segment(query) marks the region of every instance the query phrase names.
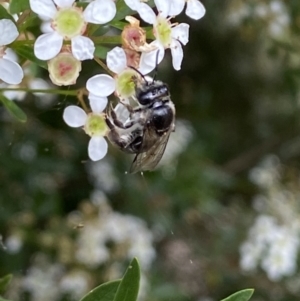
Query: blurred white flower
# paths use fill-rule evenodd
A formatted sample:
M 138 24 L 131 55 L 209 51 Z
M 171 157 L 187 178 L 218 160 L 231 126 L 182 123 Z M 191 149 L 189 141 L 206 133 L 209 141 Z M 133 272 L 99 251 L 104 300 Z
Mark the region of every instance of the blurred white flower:
M 35 263 L 27 270 L 26 276 L 24 276 L 22 283 L 22 288 L 26 291 L 30 293 L 32 301 L 53 301 L 58 300 L 60 296 L 60 292 L 57 288 L 58 286 L 59 280 L 63 273 L 63 267 L 58 264 L 51 264 L 43 259 Z
M 106 192 L 112 192 L 119 188 L 119 181 L 114 172 L 114 170 L 111 162 L 107 160 L 102 160 L 98 162 L 91 162 L 88 166 L 88 172 L 95 187 L 95 188 L 100 189 Z
M 84 227 L 80 232 L 77 242 L 77 249 L 75 253 L 76 258 L 78 262 L 82 263 L 91 268 L 97 268 L 101 264 L 106 262 L 109 258 L 109 252 L 105 244 L 107 240 L 107 233 L 103 232 L 101 228 L 103 227 L 102 222 L 98 221 L 87 222 Z
M 273 155 L 269 155 L 271 156 L 266 157 L 260 165 L 260 166 L 253 168 L 250 172 L 249 177 L 252 182 L 258 185 L 263 188 L 267 188 L 274 184 L 278 182 L 280 169 L 279 158 Z
M 100 206 L 98 218 L 86 222 L 84 227 L 80 233 L 77 243 L 76 257 L 78 261 L 91 267 L 95 268 L 110 259 L 110 251 L 107 246 L 107 242 L 113 242 L 116 246 L 119 245 L 123 248 L 126 246 L 125 252 L 123 252 L 126 257 L 123 259 L 132 259 L 132 257 L 138 257 L 141 264 L 142 269 L 146 270 L 149 269 L 156 255 L 153 245 L 153 236 L 151 231 L 147 229 L 147 227 L 144 221 L 136 217 L 129 215 L 125 215 L 111 210 L 108 205 L 102 204 Z M 105 210 L 101 210 L 101 206 L 105 206 Z
M 83 295 L 87 293 L 89 289 L 89 274 L 83 271 L 78 270 L 74 270 L 74 271 L 69 272 L 62 277 L 60 281 L 59 286 L 60 289 L 62 294 L 68 294 L 72 300 L 78 300 L 83 297 Z
M 19 252 L 21 249 L 23 245 L 23 241 L 20 236 L 16 234 L 12 234 L 6 238 L 5 243 L 6 251 L 11 254 L 15 254 Z

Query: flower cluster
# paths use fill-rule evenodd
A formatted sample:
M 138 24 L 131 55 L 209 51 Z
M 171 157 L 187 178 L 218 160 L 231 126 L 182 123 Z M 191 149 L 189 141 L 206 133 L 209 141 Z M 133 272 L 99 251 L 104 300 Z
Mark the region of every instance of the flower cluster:
M 113 280 L 122 276 L 126 263 L 134 257 L 138 257 L 141 264 L 142 281 L 145 290 L 148 283 L 146 273 L 150 268 L 156 256 L 154 245 L 154 235 L 143 220 L 135 216 L 122 214 L 113 210 L 106 201 L 104 194 L 96 190 L 93 195 L 92 200 L 96 205 L 86 202 L 82 203 L 80 209 L 70 213 L 67 219 L 61 219 L 57 216 L 53 218 L 48 228 L 38 233 L 38 247 L 44 251 L 32 254 L 32 259 L 26 271 L 19 271 L 23 274 L 16 274 L 7 296 L 15 300 L 22 300 L 25 294 L 30 301 L 47 300 L 64 300 L 67 296 L 68 300 L 78 300 L 101 281 Z M 27 223 L 27 229 L 23 228 L 18 234 L 12 231 L 10 235 L 4 238 L 4 244 L 10 254 L 16 254 L 22 251 L 31 242 L 27 240 L 26 231 L 35 226 Z M 55 236 L 59 231 L 59 237 Z
M 22 96 L 7 94 L 2 96 L 11 99 L 17 99 L 25 96 L 28 91 L 39 93 L 43 88 L 32 88 L 28 79 L 28 74 L 22 71 L 32 62 L 48 69 L 50 79 L 54 85 L 63 86 L 68 86 L 76 84 L 82 68 L 82 62 L 86 60 L 95 60 L 108 74 L 103 73 L 94 75 L 86 80 L 86 87 L 70 91 L 66 91 L 53 89 L 61 94 L 78 96 L 80 106 L 72 105 L 65 108 L 63 115 L 64 121 L 71 127 L 82 127 L 90 139 L 88 149 L 89 158 L 94 161 L 98 161 L 106 155 L 108 147 L 105 137 L 109 130 L 105 121 L 105 109 L 110 100 L 112 94 L 123 103 L 135 98 L 136 84 L 138 79 L 154 70 L 159 63 L 163 60 L 166 50 L 170 49 L 174 69 L 180 71 L 183 59 L 183 46 L 189 42 L 189 24 L 174 22 L 173 18 L 185 11 L 186 15 L 195 20 L 201 19 L 205 13 L 205 8 L 199 0 L 155 0 L 151 7 L 149 1 L 131 0 L 125 0 L 125 7 L 118 8 L 114 0 L 94 0 L 86 2 L 78 2 L 74 0 L 29 0 L 26 14 L 9 15 L 10 6 L 7 2 L 4 6 L 7 11 L 7 19 L 0 20 L 0 27 L 2 34 L 0 40 L 0 79 L 11 86 L 0 86 L 8 92 L 22 92 Z M 33 19 L 40 23 L 41 34 L 32 33 L 29 26 Z M 125 15 L 129 7 L 140 19 Z M 10 47 L 20 56 L 21 66 L 17 63 L 17 57 Z M 104 47 L 107 43 L 115 45 L 111 50 Z M 144 27 L 140 27 L 140 21 L 149 24 Z M 29 23 L 27 18 L 31 18 Z
M 259 266 L 265 271 L 269 279 L 273 281 L 277 281 L 285 277 L 294 275 L 297 269 L 297 260 L 300 243 L 300 228 L 299 219 L 300 209 L 297 201 L 299 198 L 300 192 L 298 188 L 298 184 L 288 186 L 283 183 L 283 167 L 276 156 L 268 156 L 259 166 L 254 168 L 250 173 L 250 177 L 253 182 L 261 187 L 262 193 L 255 198 L 253 203 L 254 207 L 259 213 L 254 223 L 250 228 L 247 240 L 241 245 L 240 252 L 241 254 L 240 265 L 243 270 L 248 272 L 253 271 Z

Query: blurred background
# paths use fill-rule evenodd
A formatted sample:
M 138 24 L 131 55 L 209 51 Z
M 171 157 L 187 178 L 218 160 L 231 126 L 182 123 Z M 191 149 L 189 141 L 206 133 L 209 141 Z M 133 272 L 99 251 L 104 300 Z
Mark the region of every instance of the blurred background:
M 126 174 L 133 158 L 111 147 L 105 159 L 96 163 L 88 161 L 87 150 L 88 137 L 83 131 L 70 128 L 62 121 L 63 110 L 67 105 L 77 103 L 75 98 L 63 96 L 52 98 L 29 94 L 19 103 L 29 117 L 26 124 L 16 123 L 1 107 L 0 148 L 0 277 L 10 272 L 15 276 L 5 298 L 12 300 L 45 301 L 78 300 L 90 289 L 106 281 L 121 277 L 133 256 L 138 256 L 142 270 L 140 301 L 210 301 L 219 300 L 236 291 L 245 288 L 255 288 L 254 301 L 299 300 L 300 280 L 298 252 L 300 247 L 300 85 L 300 0 L 202 0 L 208 12 L 201 21 L 193 21 L 182 14 L 177 21 L 191 24 L 190 41 L 184 48 L 184 59 L 181 72 L 174 72 L 169 55 L 159 67 L 158 78 L 168 83 L 177 111 L 176 133 L 172 133 L 166 152 L 157 171 L 131 175 Z M 84 86 L 87 78 L 100 71 L 94 62 L 85 62 L 78 86 Z M 47 81 L 49 75 L 37 69 L 37 76 Z

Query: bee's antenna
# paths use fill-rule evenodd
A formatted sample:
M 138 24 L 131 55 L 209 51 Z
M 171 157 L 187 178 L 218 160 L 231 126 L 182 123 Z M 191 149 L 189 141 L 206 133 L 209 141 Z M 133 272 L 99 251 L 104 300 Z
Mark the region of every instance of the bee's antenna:
M 153 78 L 152 84 L 153 83 L 154 83 L 155 80 L 158 73 L 158 65 L 159 53 L 159 49 L 156 54 L 156 63 L 154 71 L 155 71 Z
M 137 72 L 144 80 L 148 85 L 148 82 L 145 77 L 139 70 L 132 66 L 127 66 Z

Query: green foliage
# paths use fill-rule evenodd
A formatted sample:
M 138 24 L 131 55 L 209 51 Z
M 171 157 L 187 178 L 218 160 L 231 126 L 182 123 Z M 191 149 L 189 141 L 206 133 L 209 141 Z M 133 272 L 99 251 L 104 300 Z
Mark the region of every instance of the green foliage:
M 9 14 L 7 10 L 1 5 L 0 6 L 0 20 L 3 19 L 9 19 L 15 23 L 15 21 L 11 14 Z
M 83 297 L 80 301 L 135 301 L 137 298 L 139 289 L 140 273 L 140 268 L 138 262 L 135 257 L 131 262 L 126 271 L 122 279 L 120 280 L 105 283 L 97 287 Z
M 1 278 L 0 279 L 0 294 L 2 294 L 7 290 L 7 286 L 8 286 L 12 278 L 12 276 L 13 275 L 9 274 Z
M 248 301 L 251 297 L 254 291 L 253 289 L 246 289 L 239 291 L 220 301 Z
M 16 45 L 14 48 L 15 51 L 20 57 L 30 61 L 45 69 L 47 69 L 47 63 L 36 58 L 34 54 L 33 47 L 31 46 L 24 45 L 20 45 L 16 44 Z
M 140 274 L 140 268 L 138 262 L 136 258 L 134 258 L 131 262 L 127 269 L 123 278 L 122 279 L 115 296 L 113 300 L 114 301 L 135 301 L 137 298 L 139 290 Z
M 0 100 L 4 106 L 11 115 L 13 117 L 17 120 L 21 122 L 25 122 L 27 121 L 27 117 L 23 110 L 13 101 L 10 100 L 0 93 Z
M 28 9 L 30 9 L 29 0 L 11 0 L 10 3 L 10 10 L 11 14 L 17 14 L 23 12 Z
M 118 288 L 121 282 L 121 280 L 115 280 L 117 281 L 113 281 L 105 283 L 95 288 L 82 298 L 80 301 L 113 301 L 115 297 Z

